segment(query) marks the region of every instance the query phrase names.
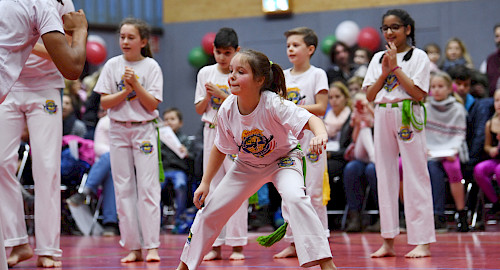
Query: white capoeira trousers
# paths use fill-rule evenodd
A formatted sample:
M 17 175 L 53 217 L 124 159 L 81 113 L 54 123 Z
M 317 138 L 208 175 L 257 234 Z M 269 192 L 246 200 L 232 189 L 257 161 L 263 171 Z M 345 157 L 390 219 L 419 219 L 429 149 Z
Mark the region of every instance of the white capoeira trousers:
M 33 176 L 35 185 L 35 225 L 36 247 L 34 251 L 37 255 L 60 257 L 62 253 L 60 246 L 61 197 L 60 190 L 60 184 L 62 133 L 62 111 L 60 89 L 55 89 L 48 90 L 27 92 L 10 92 L 6 99 L 0 106 L 0 126 L 2 130 L 0 134 L 0 194 L 1 201 L 0 206 L 1 223 L 6 247 L 12 247 L 28 243 L 28 237 L 25 222 L 23 200 L 19 183 L 16 177 L 18 154 L 21 135 L 26 125 L 29 129 Z
M 318 260 L 332 257 L 327 237 L 325 237 L 322 225 L 316 213 L 311 204 L 310 197 L 306 195 L 304 190 L 301 159 L 296 156 L 292 156 L 293 162 L 283 166 L 279 166 L 279 161 L 266 167 L 257 168 L 238 161 L 233 166 L 216 189 L 210 191 L 212 198 L 197 214 L 180 259 L 187 265 L 190 270 L 195 270 L 201 263 L 204 255 L 210 250 L 212 244 L 226 222 L 239 207 L 265 183 L 271 182 L 275 185 L 283 200 L 287 203 L 289 211 L 289 228 L 294 230 L 295 245 L 300 265 L 306 267 L 318 264 Z
M 398 158 L 401 153 L 403 172 L 403 182 L 404 206 L 407 229 L 408 243 L 415 245 L 432 243 L 436 241 L 435 236 L 432 193 L 430 180 L 427 165 L 425 130 L 418 131 L 411 125 L 403 127 L 401 110 L 402 106 L 401 101 L 396 108 L 389 104 L 385 107 L 375 106 L 374 139 L 378 194 L 381 226 L 381 234 L 383 238 L 391 239 L 400 233 L 399 228 L 399 212 L 398 208 L 399 188 L 400 184 Z M 419 121 L 423 121 L 423 110 L 420 105 L 412 105 L 415 115 Z
M 314 155 L 305 157 L 306 163 L 306 194 L 310 196 L 312 205 L 316 212 L 322 224 L 326 236 L 329 237 L 330 233 L 328 226 L 328 222 L 327 209 L 326 205 L 323 205 L 323 179 L 326 167 L 326 151 L 322 151 L 324 152 L 318 156 Z M 301 148 L 305 153 L 309 153 L 310 141 L 314 136 L 313 132 L 306 131 L 300 141 Z M 289 215 L 286 203 L 282 200 L 282 213 L 285 220 L 288 220 Z M 288 229 L 285 238 L 286 242 L 294 242 L 293 234 L 293 230 Z
M 248 199 L 242 203 L 240 208 L 229 219 L 214 243 L 213 246 L 218 247 L 223 245 L 234 246 L 245 246 L 248 242 Z M 206 169 L 206 165 L 208 164 L 209 156 L 214 144 L 216 132 L 216 128 L 210 128 L 210 124 L 205 123 L 204 130 L 204 147 L 203 160 L 204 172 Z M 235 162 L 228 157 L 226 157 L 222 165 L 212 180 L 210 186 L 210 190 L 214 190 L 219 185 L 226 173 L 227 173 L 234 163 Z M 210 193 L 206 199 L 207 203 L 212 198 Z
M 110 155 L 111 166 L 116 197 L 116 203 L 121 239 L 120 244 L 125 248 L 131 250 L 159 248 L 160 244 L 160 211 L 161 189 L 159 181 L 158 150 L 157 132 L 153 123 L 137 124 L 122 124 L 111 120 L 109 133 L 111 142 Z

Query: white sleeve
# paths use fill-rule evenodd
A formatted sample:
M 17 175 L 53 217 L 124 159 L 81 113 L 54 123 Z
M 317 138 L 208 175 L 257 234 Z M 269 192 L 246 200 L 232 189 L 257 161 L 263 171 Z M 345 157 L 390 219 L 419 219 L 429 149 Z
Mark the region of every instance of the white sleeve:
M 368 66 L 364 80 L 362 85 L 362 89 L 365 91 L 370 86 L 374 84 L 380 75 L 381 73 L 381 65 L 379 62 L 381 57 L 384 52 L 379 52 L 373 56 Z
M 426 53 L 419 49 L 415 48 L 413 56 L 415 59 L 411 61 L 414 63 L 412 70 L 411 68 L 411 73 L 410 77 L 413 81 L 415 86 L 419 87 L 419 88 L 427 93 L 429 92 L 430 76 L 430 61 Z
M 224 154 L 236 154 L 240 151 L 237 145 L 233 134 L 230 128 L 230 124 L 227 115 L 227 111 L 221 107 L 217 115 L 216 135 L 214 142 L 215 146 Z
M 163 77 L 161 68 L 157 62 L 153 60 L 153 67 L 151 71 L 148 75 L 148 85 L 146 89 L 149 93 L 153 95 L 156 99 L 160 101 L 160 102 L 163 101 Z
M 290 101 L 275 97 L 270 101 L 271 103 L 268 109 L 271 110 L 271 115 L 277 119 L 278 123 L 281 123 L 285 129 L 290 130 L 294 137 L 298 138 L 304 127 L 308 122 L 312 114 L 305 109 L 297 106 L 297 105 Z
M 196 104 L 203 100 L 205 97 L 207 93 L 206 92 L 205 84 L 206 82 L 206 78 L 205 74 L 207 73 L 207 68 L 209 67 L 204 67 L 198 72 L 197 76 L 197 80 L 195 93 L 195 97 L 194 104 Z
M 315 77 L 316 87 L 315 91 L 315 95 L 324 90 L 328 91 L 329 88 L 327 75 L 326 73 L 323 69 L 319 68 L 318 67 L 318 72 L 316 72 Z
M 62 24 L 62 20 L 59 15 L 57 10 L 53 3 L 53 1 L 41 1 L 45 2 L 35 7 L 36 14 L 35 17 L 35 23 L 38 30 L 41 36 L 42 35 L 50 32 L 57 31 L 64 34 L 64 32 Z
M 110 60 L 108 60 L 105 64 L 100 74 L 97 82 L 94 88 L 94 91 L 101 94 L 111 94 L 115 92 L 116 86 L 114 81 L 113 80 L 113 70 L 112 65 Z

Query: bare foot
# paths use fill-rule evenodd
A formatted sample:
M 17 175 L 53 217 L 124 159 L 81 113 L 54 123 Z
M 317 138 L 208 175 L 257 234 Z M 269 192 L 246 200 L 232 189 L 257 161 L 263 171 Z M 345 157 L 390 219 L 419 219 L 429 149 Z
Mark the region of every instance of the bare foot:
M 120 260 L 121 263 L 128 263 L 132 262 L 143 261 L 142 254 L 141 250 L 132 250 L 128 255 Z
M 292 242 L 292 244 L 280 252 L 274 255 L 273 258 L 277 259 L 282 258 L 284 258 L 297 257 L 296 248 L 295 250 L 295 246 Z
M 431 256 L 430 248 L 430 244 L 425 244 L 421 245 L 418 245 L 411 251 L 404 256 L 407 258 L 418 258 L 427 257 Z
M 392 257 L 394 257 L 396 254 L 394 250 L 394 239 L 384 239 L 383 245 L 375 252 L 370 255 L 371 258 Z
M 245 258 L 245 257 L 242 251 L 243 251 L 243 247 L 241 246 L 234 246 L 232 250 L 232 254 L 230 255 L 229 260 L 244 260 Z
M 218 247 L 213 247 L 211 251 L 206 254 L 203 259 L 203 261 L 221 260 L 222 258 L 221 252 L 221 248 L 220 246 Z
M 179 265 L 176 270 L 189 270 L 187 266 L 184 262 L 181 261 L 179 264 Z
M 9 257 L 7 258 L 8 267 L 12 267 L 22 261 L 29 259 L 33 256 L 33 251 L 32 249 L 28 243 L 13 247 Z
M 62 262 L 59 260 L 55 260 L 53 256 L 38 256 L 37 263 L 37 267 L 50 268 L 59 268 L 62 266 Z
M 160 257 L 158 253 L 158 249 L 156 248 L 152 249 L 148 249 L 146 258 L 146 262 L 158 262 L 160 261 Z
M 331 258 L 326 260 L 321 261 L 319 265 L 322 270 L 337 270 L 337 268 L 333 262 L 333 261 Z

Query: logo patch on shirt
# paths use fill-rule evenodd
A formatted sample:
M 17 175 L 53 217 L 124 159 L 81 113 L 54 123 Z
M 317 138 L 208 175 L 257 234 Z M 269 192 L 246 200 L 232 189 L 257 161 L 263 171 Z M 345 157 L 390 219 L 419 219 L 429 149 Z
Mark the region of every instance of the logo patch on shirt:
M 319 162 L 318 161 L 320 157 L 321 156 L 316 153 L 310 152 L 307 154 L 307 158 L 313 163 Z
M 306 97 L 300 95 L 300 89 L 295 87 L 293 88 L 288 88 L 287 91 L 287 99 L 298 105 L 302 104 L 304 102 L 300 102 Z
M 399 131 L 398 134 L 401 140 L 406 141 L 408 141 L 412 139 L 413 135 L 413 131 L 407 126 L 402 126 Z
M 189 246 L 190 245 L 192 238 L 192 233 L 190 229 L 189 234 L 186 242 Z
M 237 156 L 236 154 L 228 154 L 227 156 L 230 160 L 234 162 L 236 160 Z
M 141 143 L 140 149 L 143 153 L 147 154 L 151 154 L 152 153 L 154 149 L 153 144 L 149 141 L 145 141 Z
M 385 90 L 389 92 L 393 91 L 393 90 L 399 86 L 399 83 L 396 76 L 392 73 L 390 73 L 386 79 L 384 87 Z
M 283 168 L 287 167 L 291 167 L 295 165 L 295 162 L 293 158 L 289 157 L 283 157 L 285 158 L 281 158 L 278 163 L 278 167 Z
M 250 131 L 246 130 L 243 131 L 241 136 L 242 140 L 242 144 L 239 147 L 240 150 L 253 155 L 259 158 L 263 158 L 274 150 L 276 146 L 276 142 L 273 135 L 268 138 L 263 135 L 263 130 L 255 129 Z
M 211 108 L 215 110 L 219 110 L 220 107 L 223 101 L 222 99 L 218 97 L 212 96 L 210 102 L 210 104 Z M 229 94 L 228 87 L 227 85 L 216 85 L 220 90 L 227 94 Z
M 44 109 L 44 111 L 48 113 L 49 114 L 56 114 L 57 112 L 57 105 L 54 100 L 46 100 L 45 105 L 43 105 Z

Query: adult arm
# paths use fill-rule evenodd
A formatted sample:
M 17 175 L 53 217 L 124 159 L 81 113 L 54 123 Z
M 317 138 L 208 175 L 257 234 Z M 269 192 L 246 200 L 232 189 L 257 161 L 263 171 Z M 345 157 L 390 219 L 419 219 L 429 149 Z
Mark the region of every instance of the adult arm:
M 80 75 L 83 69 L 85 63 L 86 53 L 87 29 L 88 27 L 87 21 L 83 10 L 79 10 L 78 12 L 71 12 L 63 15 L 64 29 L 66 33 L 72 37 L 71 45 L 68 44 L 66 37 L 62 33 L 55 31 L 46 33 L 42 35 L 42 39 L 47 50 L 54 63 L 64 77 L 71 80 L 77 79 Z

